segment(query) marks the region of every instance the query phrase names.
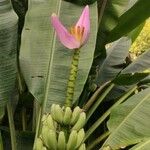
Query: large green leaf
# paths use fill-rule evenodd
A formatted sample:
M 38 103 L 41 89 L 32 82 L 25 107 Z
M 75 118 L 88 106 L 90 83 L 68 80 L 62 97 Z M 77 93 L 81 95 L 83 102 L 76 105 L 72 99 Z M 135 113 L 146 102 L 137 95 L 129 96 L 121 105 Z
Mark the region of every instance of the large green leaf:
M 17 67 L 16 62 L 16 58 L 17 50 L 16 52 L 17 42 L 17 30 L 18 18 L 14 11 L 13 10 L 11 4 L 9 0 L 1 0 L 0 3 L 0 104 L 2 105 L 6 103 L 10 98 L 11 95 L 14 88 L 16 77 L 16 73 Z
M 52 103 L 56 103 L 63 104 L 66 96 L 66 91 L 69 74 L 71 62 L 71 59 L 73 54 L 73 50 L 69 50 L 61 45 L 59 41 L 57 40 L 52 27 L 50 23 L 50 15 L 54 12 L 59 13 L 61 21 L 68 27 L 75 24 L 82 11 L 83 7 L 75 5 L 71 3 L 60 0 L 42 0 L 38 1 L 34 0 L 30 0 L 29 7 L 25 19 L 25 23 L 24 28 L 22 34 L 22 41 L 20 53 L 20 63 L 22 72 L 28 87 L 30 91 L 39 102 L 42 102 L 44 98 L 47 102 L 46 108 L 50 108 L 49 107 Z M 90 38 L 87 44 L 81 48 L 78 73 L 75 88 L 74 101 L 78 99 L 83 88 L 89 72 L 93 58 L 96 34 L 97 24 L 97 7 L 96 3 L 90 6 L 91 24 L 91 31 Z
M 148 0 L 138 0 L 134 5 L 119 18 L 118 25 L 111 31 L 109 36 L 108 37 L 108 41 L 106 42 L 111 42 L 118 39 L 119 38 L 123 36 L 131 31 L 147 19 L 150 15 L 150 11 L 147 10 L 150 8 L 150 1 Z
M 107 50 L 107 56 L 100 68 L 97 79 L 97 84 L 99 84 L 109 81 L 107 80 L 112 80 L 123 68 L 123 66 L 122 64 L 126 63 L 125 62 L 125 60 L 128 55 L 129 49 L 131 44 L 131 40 L 125 37 L 122 38 L 115 42 L 114 41 L 112 45 L 110 45 L 110 46 Z M 122 65 L 120 66 L 122 67 L 114 67 L 117 66 Z
M 103 26 L 106 31 L 110 31 L 117 25 L 119 17 L 127 10 L 127 6 L 128 6 L 130 0 L 110 0 L 106 2 L 106 6 L 102 20 L 102 25 L 105 25 Z
M 150 137 L 150 108 L 150 88 L 148 88 L 135 95 L 131 97 L 125 102 L 114 108 L 112 112 L 111 113 L 110 118 L 108 122 L 108 128 L 111 134 L 110 135 L 107 139 L 104 144 L 104 146 L 109 146 L 113 149 L 118 149 L 122 147 L 126 147 L 126 146 L 140 142 L 149 137 Z

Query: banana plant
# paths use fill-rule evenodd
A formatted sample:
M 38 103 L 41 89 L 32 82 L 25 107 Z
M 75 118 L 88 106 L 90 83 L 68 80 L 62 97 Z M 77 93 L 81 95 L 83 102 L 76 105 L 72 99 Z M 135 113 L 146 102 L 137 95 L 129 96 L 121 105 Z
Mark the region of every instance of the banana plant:
M 27 14 L 26 13 L 25 24 L 22 33 L 22 42 L 20 50 L 20 60 L 21 70 L 25 79 L 27 85 L 30 91 L 38 102 L 42 104 L 44 101 L 45 105 L 44 108 L 46 112 L 50 111 L 49 106 L 53 103 L 63 104 L 66 96 L 67 82 L 69 77 L 69 73 L 71 61 L 73 55 L 73 51 L 63 47 L 56 38 L 54 31 L 50 22 L 50 16 L 53 12 L 57 13 L 66 26 L 70 26 L 75 23 L 74 21 L 78 18 L 82 8 L 71 3 L 59 0 L 51 1 L 42 1 L 38 2 L 34 1 L 30 1 Z M 82 52 L 80 54 L 77 79 L 75 87 L 74 97 L 74 101 L 77 101 L 83 88 L 89 72 L 92 62 L 94 52 L 94 48 L 96 36 L 97 22 L 97 13 L 96 9 L 97 5 L 95 4 L 90 6 L 91 26 L 91 31 L 89 42 L 79 50 Z M 72 17 L 68 16 L 72 13 Z M 42 11 L 42 13 L 38 12 Z
M 144 150 L 148 150 L 150 141 L 149 120 L 149 107 L 150 90 L 149 85 L 150 53 L 149 49 L 135 60 L 130 59 L 129 50 L 134 40 L 140 32 L 146 19 L 150 16 L 150 13 L 147 11 L 150 6 L 150 1 L 144 0 L 61 0 L 12 0 L 12 5 L 10 0 L 1 0 L 0 5 L 0 71 L 0 119 L 1 123 L 0 128 L 0 145 L 1 149 L 24 150 L 28 149 L 41 150 L 67 150 L 99 150 L 97 149 L 105 150 L 128 149 L 135 150 L 139 149 Z M 14 91 L 17 86 L 19 98 L 14 98 Z M 7 108 L 8 124 L 5 112 L 5 104 Z M 17 103 L 15 107 L 9 102 Z M 15 10 L 19 17 L 19 22 L 17 17 L 14 11 Z M 11 140 L 11 147 L 9 142 Z

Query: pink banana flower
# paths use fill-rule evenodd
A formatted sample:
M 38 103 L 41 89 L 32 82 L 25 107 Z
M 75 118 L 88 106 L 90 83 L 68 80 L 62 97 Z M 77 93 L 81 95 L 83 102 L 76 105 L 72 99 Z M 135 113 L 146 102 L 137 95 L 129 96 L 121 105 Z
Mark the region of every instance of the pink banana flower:
M 74 27 L 73 25 L 70 29 L 70 31 L 68 31 L 60 21 L 57 15 L 53 13 L 51 17 L 51 22 L 56 32 L 56 34 L 62 44 L 66 47 L 70 49 L 77 49 L 79 48 L 86 43 L 89 37 L 90 29 L 90 21 L 89 10 L 89 6 L 87 5 L 84 9 L 78 21 Z

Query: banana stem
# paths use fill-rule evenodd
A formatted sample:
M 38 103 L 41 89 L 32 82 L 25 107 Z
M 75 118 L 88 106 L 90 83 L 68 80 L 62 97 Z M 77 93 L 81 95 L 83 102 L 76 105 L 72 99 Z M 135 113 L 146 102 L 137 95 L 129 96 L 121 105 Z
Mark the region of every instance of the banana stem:
M 65 102 L 65 106 L 67 106 L 71 107 L 72 105 L 73 97 L 74 95 L 75 83 L 77 76 L 78 67 L 79 59 L 80 50 L 79 49 L 75 49 L 74 54 L 73 56 L 71 65 L 69 78 L 67 88 L 66 98 Z
M 7 108 L 8 118 L 10 131 L 11 139 L 11 144 L 12 150 L 16 150 L 17 148 L 16 136 L 15 131 L 15 127 L 13 118 L 12 109 L 10 102 L 10 100 L 7 104 Z
M 36 129 L 36 131 L 35 136 L 33 149 L 34 149 L 36 141 L 38 137 L 41 130 L 41 125 L 40 127 L 41 123 L 40 125 L 42 117 L 42 108 L 40 106 L 37 120 Z
M 96 100 L 99 95 L 104 88 L 109 85 L 111 81 L 109 81 L 105 83 L 97 89 L 90 99 L 88 101 L 83 107 L 83 109 L 85 112 L 89 110 L 89 109 L 93 104 Z
M 109 136 L 110 132 L 108 131 L 106 132 L 96 139 L 91 143 L 89 145 L 87 148 L 87 150 L 91 150 L 92 149 L 97 145 L 108 136 Z
M 34 133 L 36 129 L 36 125 L 38 121 L 38 115 L 40 107 L 40 106 L 36 100 L 37 99 L 34 99 L 33 110 L 32 124 L 32 130 Z
M 110 84 L 102 94 L 102 96 L 101 94 L 98 100 L 97 100 L 89 110 L 87 113 L 87 117 L 86 122 L 87 122 L 97 108 L 107 95 L 112 89 L 114 86 L 113 82 L 112 84 Z

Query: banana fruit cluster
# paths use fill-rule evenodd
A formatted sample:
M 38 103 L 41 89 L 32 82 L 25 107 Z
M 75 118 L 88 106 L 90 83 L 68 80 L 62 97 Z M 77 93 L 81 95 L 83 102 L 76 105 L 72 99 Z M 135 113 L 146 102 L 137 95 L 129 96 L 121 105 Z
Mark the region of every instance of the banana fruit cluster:
M 54 103 L 51 107 L 51 111 L 50 114 L 45 114 L 42 119 L 42 128 L 40 136 L 37 139 L 34 146 L 34 150 L 86 150 L 86 147 L 84 142 L 83 142 L 85 135 L 85 133 L 83 127 L 86 121 L 86 114 L 78 106 L 74 108 L 73 112 L 70 107 L 60 107 L 59 105 L 55 104 Z

